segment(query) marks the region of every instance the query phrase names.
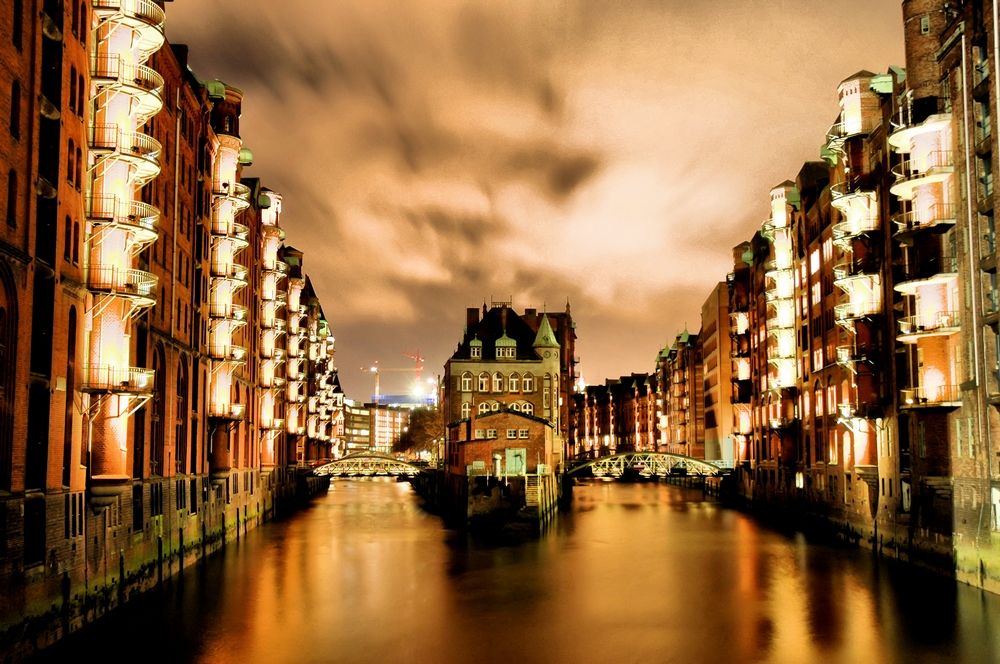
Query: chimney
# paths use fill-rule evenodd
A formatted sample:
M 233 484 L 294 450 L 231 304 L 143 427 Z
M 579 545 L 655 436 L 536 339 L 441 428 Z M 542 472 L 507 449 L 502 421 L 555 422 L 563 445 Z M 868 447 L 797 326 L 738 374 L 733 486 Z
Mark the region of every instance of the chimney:
M 537 332 L 537 328 L 538 324 L 537 319 L 537 309 L 533 308 L 527 308 L 525 310 L 523 318 L 532 330 L 532 331 Z
M 467 328 L 469 333 L 472 333 L 474 329 L 479 323 L 479 311 L 477 307 L 467 308 Z

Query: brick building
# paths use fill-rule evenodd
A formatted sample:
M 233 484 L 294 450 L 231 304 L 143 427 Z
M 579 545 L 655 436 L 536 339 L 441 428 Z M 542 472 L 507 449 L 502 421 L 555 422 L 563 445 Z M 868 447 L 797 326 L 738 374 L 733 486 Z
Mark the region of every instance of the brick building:
M 188 67 L 186 46 L 165 44 L 163 4 L 144 0 L 47 1 L 35 3 L 14 2 L 0 10 L 0 67 L 4 81 L 0 161 L 4 222 L 0 227 L 0 595 L 0 633 L 59 606 L 59 615 L 40 629 L 65 634 L 114 605 L 123 594 L 149 585 L 276 511 L 280 499 L 295 493 L 298 466 L 329 452 L 336 425 L 326 425 L 321 444 L 299 456 L 293 437 L 304 431 L 301 411 L 311 394 L 328 405 L 328 419 L 335 424 L 338 399 L 332 337 L 314 293 L 303 306 L 297 300 L 307 281 L 281 260 L 280 195 L 241 175 L 253 159 L 238 135 L 243 93 L 218 81 L 199 81 Z M 304 355 L 311 383 L 297 382 L 283 358 Z M 308 334 L 295 326 L 308 318 Z

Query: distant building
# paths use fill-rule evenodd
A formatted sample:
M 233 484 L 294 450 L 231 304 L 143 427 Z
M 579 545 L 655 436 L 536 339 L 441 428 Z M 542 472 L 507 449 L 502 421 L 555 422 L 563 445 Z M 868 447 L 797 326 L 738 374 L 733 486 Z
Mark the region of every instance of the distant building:
M 368 403 L 364 406 L 368 409 L 370 425 L 370 450 L 383 454 L 391 454 L 394 446 L 399 440 L 401 434 L 407 429 L 411 408 L 391 406 L 386 404 Z
M 371 413 L 368 407 L 352 399 L 345 399 L 344 412 L 344 430 L 343 435 L 345 443 L 345 454 L 353 453 L 368 450 L 371 445 Z

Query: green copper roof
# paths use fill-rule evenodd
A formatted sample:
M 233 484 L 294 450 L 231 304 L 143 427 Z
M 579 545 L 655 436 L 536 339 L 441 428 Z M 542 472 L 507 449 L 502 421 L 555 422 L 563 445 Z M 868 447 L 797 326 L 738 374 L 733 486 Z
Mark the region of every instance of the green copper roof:
M 547 316 L 543 314 L 542 320 L 539 326 L 535 341 L 534 340 L 533 347 L 558 347 L 559 344 L 552 329 Z

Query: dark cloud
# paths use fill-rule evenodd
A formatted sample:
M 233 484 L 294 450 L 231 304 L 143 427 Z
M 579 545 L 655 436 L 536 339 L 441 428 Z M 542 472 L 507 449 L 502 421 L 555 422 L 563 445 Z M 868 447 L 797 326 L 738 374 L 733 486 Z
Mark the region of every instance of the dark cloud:
M 593 380 L 647 369 L 661 344 L 688 324 L 696 329 L 701 303 L 731 266 L 731 246 L 751 236 L 767 212 L 767 191 L 812 159 L 837 108 L 836 85 L 853 71 L 903 63 L 899 3 L 701 0 L 561 0 L 555 3 L 520 0 L 203 0 L 169 4 L 168 38 L 190 45 L 191 64 L 200 78 L 221 78 L 246 92 L 241 130 L 256 159 L 248 173 L 281 193 L 288 241 L 306 252 L 305 263 L 336 333 L 344 384 L 349 394 L 369 393 L 368 377 L 349 368 L 376 360 L 403 365 L 402 351 L 420 348 L 431 367 L 440 367 L 461 334 L 465 307 L 513 295 L 515 306 L 563 309 L 568 296 L 577 319 L 584 373 Z M 863 17 L 840 30 L 844 16 Z

